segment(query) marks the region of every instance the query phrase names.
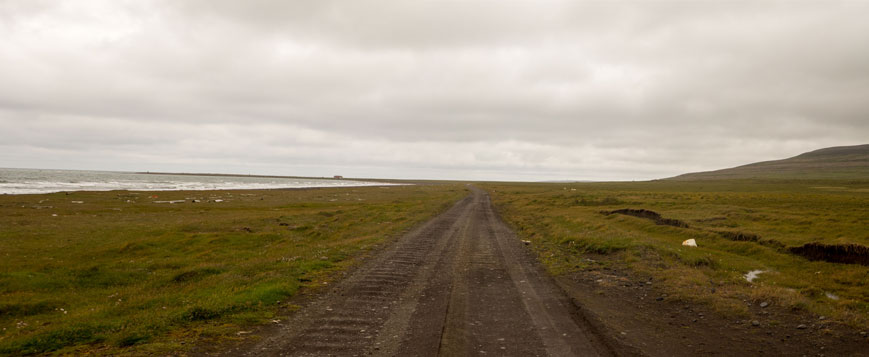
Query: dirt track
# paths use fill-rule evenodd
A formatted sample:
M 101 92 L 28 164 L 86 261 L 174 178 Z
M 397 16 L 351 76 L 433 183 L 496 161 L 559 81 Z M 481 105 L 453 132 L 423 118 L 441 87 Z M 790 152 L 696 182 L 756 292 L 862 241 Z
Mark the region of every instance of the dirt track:
M 245 353 L 251 355 L 389 355 L 413 356 L 460 355 L 516 355 L 587 356 L 616 354 L 605 340 L 596 335 L 552 281 L 539 267 L 512 232 L 494 213 L 487 192 L 471 187 L 472 193 L 447 211 L 407 234 L 392 246 L 356 271 L 331 291 L 296 314 L 281 331 L 253 346 Z

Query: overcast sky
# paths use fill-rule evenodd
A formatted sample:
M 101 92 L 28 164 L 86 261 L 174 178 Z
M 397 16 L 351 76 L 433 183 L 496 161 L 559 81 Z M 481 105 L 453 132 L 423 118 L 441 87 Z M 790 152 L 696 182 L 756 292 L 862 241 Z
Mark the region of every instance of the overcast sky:
M 822 147 L 869 143 L 869 2 L 653 1 L 622 2 L 532 1 L 242 1 L 0 0 L 0 167 L 247 173 L 325 176 L 515 180 L 640 180 L 786 157 Z

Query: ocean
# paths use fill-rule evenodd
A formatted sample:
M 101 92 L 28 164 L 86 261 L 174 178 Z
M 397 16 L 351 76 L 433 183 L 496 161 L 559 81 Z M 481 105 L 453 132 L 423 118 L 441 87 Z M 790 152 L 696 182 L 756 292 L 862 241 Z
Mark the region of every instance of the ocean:
M 227 176 L 152 174 L 125 172 L 64 170 L 0 168 L 0 194 L 32 194 L 71 191 L 99 191 L 122 190 L 140 191 L 189 190 L 219 190 L 336 187 L 390 185 L 382 183 L 348 180 L 301 178 L 283 178 L 244 176 Z

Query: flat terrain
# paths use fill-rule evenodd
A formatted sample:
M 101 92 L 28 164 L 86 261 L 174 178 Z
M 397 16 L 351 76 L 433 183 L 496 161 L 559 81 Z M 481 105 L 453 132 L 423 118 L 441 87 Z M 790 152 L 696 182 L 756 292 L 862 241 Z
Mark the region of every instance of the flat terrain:
M 80 192 L 33 195 L 0 195 L 0 355 L 39 353 L 78 354 L 182 354 L 198 341 L 238 338 L 237 331 L 268 322 L 297 307 L 289 302 L 296 295 L 321 289 L 365 255 L 449 207 L 467 193 L 463 185 L 429 185 L 257 191 Z
M 494 213 L 487 193 L 472 187 L 472 194 L 459 202 L 449 210 L 406 235 L 398 243 L 358 270 L 331 291 L 302 310 L 283 326 L 258 343 L 226 352 L 231 355 L 377 355 L 426 356 L 449 355 L 509 355 L 513 356 L 546 355 L 560 356 L 575 355 L 612 355 L 618 353 L 577 314 L 575 308 L 527 252 L 522 244 Z
M 506 183 L 456 184 L 301 190 L 187 192 L 83 192 L 42 195 L 0 196 L 0 322 L 0 353 L 12 355 L 39 353 L 117 355 L 554 355 L 866 355 L 869 350 L 869 269 L 862 249 L 869 244 L 869 182 L 858 180 L 708 180 L 684 182 L 537 184 Z M 695 239 L 697 247 L 682 246 L 685 239 Z M 752 271 L 758 274 L 751 282 L 745 276 Z
M 869 269 L 864 260 L 869 239 L 869 182 L 862 180 L 707 180 L 686 182 L 670 181 L 619 183 L 527 184 L 493 183 L 480 186 L 488 190 L 500 214 L 530 246 L 547 269 L 589 315 L 589 319 L 599 321 L 621 341 L 653 355 L 730 353 L 804 355 L 858 355 L 869 350 Z M 683 247 L 682 241 L 694 238 L 698 247 Z M 746 273 L 758 272 L 756 279 L 747 282 Z M 806 247 L 820 247 L 806 254 Z

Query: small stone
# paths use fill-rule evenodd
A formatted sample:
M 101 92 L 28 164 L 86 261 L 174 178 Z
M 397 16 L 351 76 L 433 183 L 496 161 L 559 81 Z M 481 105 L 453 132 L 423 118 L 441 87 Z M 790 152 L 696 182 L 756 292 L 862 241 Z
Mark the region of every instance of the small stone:
M 760 326 L 760 322 L 757 320 L 752 320 L 751 323 L 751 325 L 756 327 L 759 326 Z
M 804 324 L 801 324 L 797 326 L 797 329 L 805 329 L 808 327 Z
M 820 315 L 819 320 L 824 320 L 827 318 L 825 316 L 821 316 Z
M 769 306 L 769 303 L 765 301 L 763 302 L 761 302 L 760 305 L 761 308 L 765 308 Z
M 863 337 L 866 337 L 867 336 L 867 332 L 863 331 L 862 330 L 859 334 Z

